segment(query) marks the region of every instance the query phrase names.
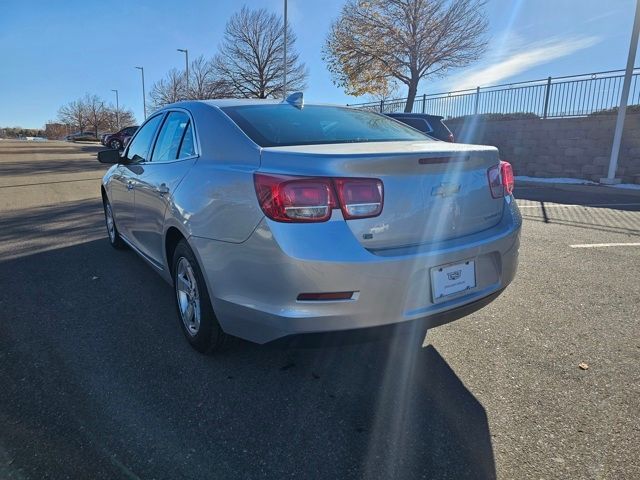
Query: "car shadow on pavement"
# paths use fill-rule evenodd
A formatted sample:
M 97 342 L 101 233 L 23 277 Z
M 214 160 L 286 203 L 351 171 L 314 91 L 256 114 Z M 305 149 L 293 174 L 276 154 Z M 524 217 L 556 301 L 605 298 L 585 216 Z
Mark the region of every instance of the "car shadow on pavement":
M 571 226 L 591 230 L 597 230 L 610 233 L 619 233 L 636 236 L 640 236 L 640 194 L 625 192 L 620 193 L 605 187 L 588 187 L 582 191 L 578 189 L 565 190 L 542 186 L 527 186 L 516 188 L 515 194 L 523 217 L 528 220 Z
M 525 185 L 516 187 L 514 194 L 518 200 L 529 200 L 534 202 L 576 205 L 594 208 L 614 209 L 624 211 L 640 211 L 640 192 L 619 190 L 613 189 L 609 187 L 585 186 L 573 186 L 569 189 L 557 188 L 552 186 L 540 185 Z
M 22 176 L 34 178 L 34 182 L 37 182 L 35 175 L 50 174 L 60 175 L 61 174 L 75 174 L 95 171 L 101 175 L 108 167 L 100 163 L 94 158 L 83 158 L 71 159 L 63 158 L 61 159 L 50 159 L 46 161 L 41 161 L 19 160 L 8 162 L 4 161 L 0 162 L 0 176 L 4 177 L 15 176 Z
M 421 338 L 396 337 L 368 343 L 307 347 L 276 344 L 261 346 L 239 341 L 215 356 L 204 356 L 192 350 L 182 336 L 172 299 L 172 290 L 130 250 L 114 251 L 104 238 L 0 261 L 0 404 L 0 474 L 31 477 L 116 478 L 402 478 L 495 478 L 494 458 L 486 411 L 433 346 L 419 347 Z M 90 227 L 99 220 L 91 216 L 86 220 Z
M 0 217 L 0 261 L 18 256 L 29 255 L 39 251 L 53 249 L 63 243 L 81 243 L 104 236 L 104 219 L 101 200 L 97 199 L 59 203 L 54 206 L 47 205 L 1 212 Z

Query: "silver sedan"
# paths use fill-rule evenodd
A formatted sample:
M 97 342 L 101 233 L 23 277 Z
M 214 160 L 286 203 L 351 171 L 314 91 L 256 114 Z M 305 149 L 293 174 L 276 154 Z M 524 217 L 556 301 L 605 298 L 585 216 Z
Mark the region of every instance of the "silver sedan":
M 390 325 L 430 328 L 467 315 L 496 298 L 513 279 L 517 266 L 521 217 L 513 197 L 513 174 L 509 163 L 501 161 L 495 147 L 439 142 L 393 119 L 374 113 L 339 106 L 303 105 L 301 95 L 294 95 L 288 101 L 228 100 L 183 102 L 170 105 L 152 115 L 140 128 L 123 152 L 100 151 L 99 161 L 113 164 L 103 179 L 101 188 L 109 241 L 115 248 L 131 247 L 174 287 L 177 313 L 186 338 L 198 351 L 207 352 L 217 349 L 229 335 L 263 343 L 294 334 L 349 330 Z

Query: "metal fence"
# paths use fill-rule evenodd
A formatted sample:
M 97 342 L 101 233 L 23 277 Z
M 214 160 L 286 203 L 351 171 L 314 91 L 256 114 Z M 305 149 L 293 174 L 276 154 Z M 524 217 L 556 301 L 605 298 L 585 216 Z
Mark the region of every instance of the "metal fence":
M 544 118 L 583 116 L 618 107 L 620 99 L 624 75 L 624 70 L 617 70 L 578 75 L 552 78 L 486 87 L 418 96 L 415 99 L 412 112 L 439 115 L 449 118 L 478 114 L 531 114 Z M 386 113 L 401 112 L 405 110 L 406 98 L 349 105 L 355 107 Z M 640 105 L 640 67 L 635 69 L 632 78 L 629 105 Z

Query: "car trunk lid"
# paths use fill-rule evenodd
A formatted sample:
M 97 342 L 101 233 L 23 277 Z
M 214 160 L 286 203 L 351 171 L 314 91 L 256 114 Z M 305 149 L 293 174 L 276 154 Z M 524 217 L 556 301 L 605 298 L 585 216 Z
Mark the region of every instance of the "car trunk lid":
M 292 175 L 379 178 L 384 184 L 384 207 L 378 217 L 349 220 L 347 224 L 361 244 L 371 250 L 401 247 L 442 241 L 467 235 L 490 228 L 500 221 L 504 201 L 492 198 L 488 183 L 487 169 L 500 161 L 496 147 L 425 141 L 413 142 L 402 141 L 277 147 L 263 148 L 261 158 L 261 171 Z

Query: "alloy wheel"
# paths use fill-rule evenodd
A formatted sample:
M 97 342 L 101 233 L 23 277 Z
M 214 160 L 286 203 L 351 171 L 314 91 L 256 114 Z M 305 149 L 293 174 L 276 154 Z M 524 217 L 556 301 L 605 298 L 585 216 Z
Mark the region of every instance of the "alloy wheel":
M 108 202 L 105 206 L 105 216 L 107 229 L 110 240 L 113 243 L 115 240 L 115 224 L 111 207 Z
M 198 286 L 195 274 L 193 268 L 187 258 L 181 257 L 178 261 L 176 269 L 175 287 L 179 311 L 184 326 L 189 335 L 196 336 L 200 328 L 201 318 L 200 299 Z

